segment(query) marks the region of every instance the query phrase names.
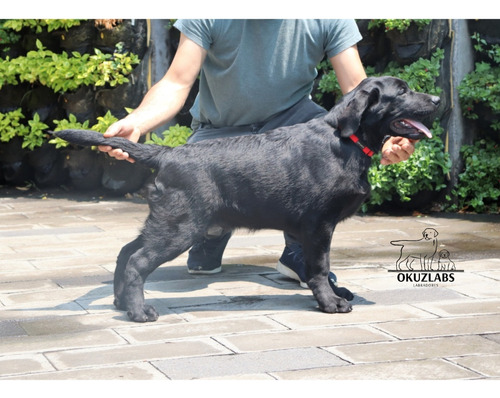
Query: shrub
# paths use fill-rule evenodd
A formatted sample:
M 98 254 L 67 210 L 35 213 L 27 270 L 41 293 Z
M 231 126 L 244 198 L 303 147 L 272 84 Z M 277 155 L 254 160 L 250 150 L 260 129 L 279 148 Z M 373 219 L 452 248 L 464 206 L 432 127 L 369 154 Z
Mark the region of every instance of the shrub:
M 490 140 L 483 139 L 476 142 L 472 145 L 466 145 L 461 148 L 464 162 L 464 171 L 459 175 L 458 182 L 452 193 L 456 199 L 456 203 L 450 206 L 447 210 L 456 211 L 466 211 L 500 213 L 500 208 L 499 204 L 500 192 L 500 149 L 496 143 Z M 447 200 L 452 200 L 448 196 Z
M 59 54 L 46 49 L 38 39 L 36 43 L 37 51 L 29 51 L 26 55 L 11 59 L 0 60 L 0 90 L 5 83 L 15 85 L 20 82 L 37 83 L 50 88 L 55 92 L 62 92 L 73 91 L 83 85 L 103 86 L 108 85 L 112 87 L 128 82 L 127 76 L 140 61 L 137 55 L 128 53 L 122 54 L 117 52 L 113 54 L 106 54 L 97 49 L 94 50 L 95 54 L 81 54 L 77 52 L 72 52 L 71 57 L 66 51 Z
M 79 26 L 82 20 L 76 19 L 12 19 L 4 22 L 4 27 L 12 30 L 18 32 L 25 28 L 33 30 L 37 33 L 41 33 L 45 27 L 49 33 L 54 30 L 63 29 L 67 30 L 74 26 Z
M 429 19 L 371 19 L 368 25 L 368 29 L 372 29 L 380 27 L 384 27 L 385 31 L 398 30 L 401 34 L 408 29 L 412 23 L 416 25 L 419 29 L 429 24 L 432 21 Z
M 28 127 L 22 124 L 22 122 L 24 119 L 21 108 L 17 109 L 17 110 L 6 113 L 0 113 L 0 142 L 8 142 L 16 136 L 23 136 L 28 131 Z
M 84 130 L 89 128 L 89 122 L 88 120 L 83 123 L 78 122 L 76 116 L 72 114 L 70 114 L 68 119 L 54 120 L 55 127 L 53 131 L 58 131 L 70 129 L 84 129 Z M 55 145 L 57 149 L 67 147 L 70 143 L 58 137 L 55 137 L 48 141 L 51 144 Z
M 189 127 L 177 124 L 174 126 L 172 126 L 160 136 L 152 134 L 150 139 L 144 143 L 148 144 L 153 144 L 174 147 L 185 144 L 192 131 Z
M 373 164 L 368 172 L 368 178 L 372 188 L 371 198 L 363 207 L 364 212 L 387 201 L 398 200 L 402 202 L 409 202 L 414 195 L 422 191 L 429 191 L 438 192 L 446 187 L 446 176 L 451 168 L 451 161 L 449 155 L 444 152 L 444 145 L 440 137 L 443 129 L 436 120 L 432 128 L 433 138 L 421 141 L 416 146 L 415 151 L 407 161 L 385 166 L 380 164 L 381 154 L 375 154 Z
M 489 122 L 492 129 L 498 131 L 500 130 L 500 44 L 488 46 L 485 40 L 481 39 L 477 33 L 471 37 L 478 43 L 473 47 L 479 52 L 485 55 L 491 61 L 487 62 L 484 61 L 475 63 L 475 69 L 463 79 L 458 88 L 460 102 L 463 113 L 468 119 L 479 119 L 477 112 L 480 105 L 485 106 L 490 114 Z
M 35 113 L 32 119 L 25 124 L 25 118 L 20 108 L 16 110 L 6 113 L 0 113 L 0 142 L 8 142 L 16 136 L 22 138 L 22 148 L 27 148 L 32 150 L 42 145 L 45 138 L 44 130 L 48 128 L 46 124 L 40 121 L 39 113 Z

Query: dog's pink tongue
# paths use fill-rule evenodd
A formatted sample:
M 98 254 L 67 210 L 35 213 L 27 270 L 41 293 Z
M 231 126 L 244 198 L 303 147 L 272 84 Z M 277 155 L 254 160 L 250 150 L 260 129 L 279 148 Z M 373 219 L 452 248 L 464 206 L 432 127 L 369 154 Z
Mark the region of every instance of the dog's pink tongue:
M 421 132 L 425 134 L 428 138 L 432 138 L 432 134 L 428 128 L 426 126 L 419 122 L 414 120 L 408 119 L 404 119 L 405 122 L 410 125 L 417 129 Z

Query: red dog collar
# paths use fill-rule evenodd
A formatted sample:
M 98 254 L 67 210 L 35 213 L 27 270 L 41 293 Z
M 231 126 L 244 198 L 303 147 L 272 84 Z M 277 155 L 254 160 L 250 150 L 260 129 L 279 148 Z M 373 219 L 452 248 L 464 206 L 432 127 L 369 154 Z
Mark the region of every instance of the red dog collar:
M 361 143 L 356 135 L 353 134 L 349 136 L 352 141 L 359 146 L 362 150 L 368 157 L 372 157 L 374 154 L 374 152 L 370 149 L 362 144 Z

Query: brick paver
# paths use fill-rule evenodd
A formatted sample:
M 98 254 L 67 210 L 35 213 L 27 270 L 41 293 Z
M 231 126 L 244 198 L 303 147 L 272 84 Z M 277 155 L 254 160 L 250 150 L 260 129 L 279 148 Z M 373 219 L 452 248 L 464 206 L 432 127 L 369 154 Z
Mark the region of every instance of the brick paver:
M 311 293 L 277 273 L 274 267 L 283 247 L 283 235 L 277 231 L 237 232 L 225 251 L 223 272 L 217 275 L 193 276 L 186 272 L 186 254 L 158 269 L 146 283 L 146 299 L 158 308 L 161 318 L 155 323 L 135 324 L 128 321 L 126 315 L 113 307 L 112 279 L 115 259 L 121 247 L 136 236 L 147 213 L 147 205 L 140 199 L 81 199 L 21 197 L 0 197 L 0 380 L 15 379 L 91 379 L 221 379 L 289 380 L 320 379 L 498 379 L 500 366 L 500 219 L 496 216 L 439 215 L 429 216 L 356 216 L 338 226 L 332 246 L 332 266 L 342 284 L 356 293 L 351 314 L 325 314 L 318 311 Z M 399 282 L 395 267 L 400 249 L 391 245 L 390 240 L 418 240 L 426 227 L 438 229 L 439 250 L 447 249 L 456 267 L 452 281 L 427 283 Z

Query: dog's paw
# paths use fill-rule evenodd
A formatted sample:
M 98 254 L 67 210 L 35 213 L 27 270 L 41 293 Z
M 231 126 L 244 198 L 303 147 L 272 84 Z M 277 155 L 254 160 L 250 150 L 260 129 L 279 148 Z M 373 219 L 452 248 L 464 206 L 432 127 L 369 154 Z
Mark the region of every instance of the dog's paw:
M 352 311 L 352 307 L 350 303 L 347 300 L 343 299 L 342 299 L 338 305 L 337 307 L 339 313 L 348 313 Z
M 324 306 L 320 306 L 320 308 L 323 312 L 330 313 L 347 313 L 352 311 L 352 307 L 351 305 L 348 301 L 344 299 L 341 299 Z
M 156 310 L 152 306 L 148 305 L 144 305 L 141 310 L 137 311 L 128 310 L 127 314 L 130 319 L 135 322 L 153 322 L 157 320 L 159 316 L 159 315 Z

